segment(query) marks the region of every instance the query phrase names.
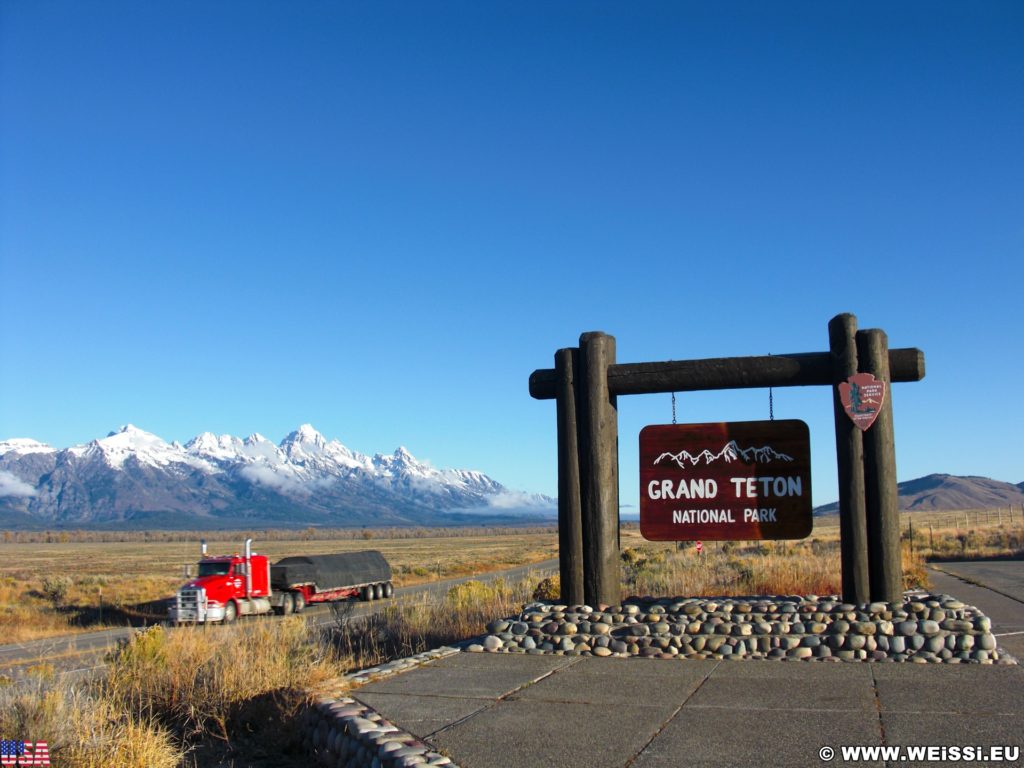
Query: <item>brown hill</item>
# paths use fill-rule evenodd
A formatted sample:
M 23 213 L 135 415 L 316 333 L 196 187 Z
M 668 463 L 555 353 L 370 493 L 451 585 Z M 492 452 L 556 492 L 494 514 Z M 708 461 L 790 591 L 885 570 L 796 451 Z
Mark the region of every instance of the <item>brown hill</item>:
M 1016 507 L 1024 504 L 1024 482 L 1018 485 L 977 476 L 959 476 L 944 474 L 932 474 L 927 476 L 899 483 L 898 488 L 900 509 L 909 511 L 924 510 L 930 511 L 974 509 L 990 509 L 1012 505 Z M 816 515 L 838 514 L 838 501 L 814 509 Z

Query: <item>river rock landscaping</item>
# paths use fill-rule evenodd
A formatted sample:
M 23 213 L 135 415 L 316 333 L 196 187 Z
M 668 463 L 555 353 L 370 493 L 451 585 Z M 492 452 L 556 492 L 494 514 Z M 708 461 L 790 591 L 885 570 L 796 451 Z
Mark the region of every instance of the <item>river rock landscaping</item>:
M 948 595 L 910 592 L 901 603 L 849 604 L 834 596 L 771 596 L 710 598 L 631 598 L 616 606 L 569 606 L 543 602 L 529 603 L 518 616 L 494 620 L 487 625 L 488 634 L 463 646 L 466 651 L 480 652 L 704 659 L 757 659 L 934 663 L 1016 664 L 1016 659 L 998 649 L 988 616 Z

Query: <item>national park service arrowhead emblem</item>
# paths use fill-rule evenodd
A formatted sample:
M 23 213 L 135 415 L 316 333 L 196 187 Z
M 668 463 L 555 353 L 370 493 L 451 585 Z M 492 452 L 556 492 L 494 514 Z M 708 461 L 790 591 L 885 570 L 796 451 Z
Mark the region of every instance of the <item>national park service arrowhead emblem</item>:
M 859 429 L 865 431 L 871 427 L 880 412 L 884 402 L 886 391 L 886 383 L 877 379 L 871 373 L 857 373 L 838 385 L 841 401 L 848 416 Z

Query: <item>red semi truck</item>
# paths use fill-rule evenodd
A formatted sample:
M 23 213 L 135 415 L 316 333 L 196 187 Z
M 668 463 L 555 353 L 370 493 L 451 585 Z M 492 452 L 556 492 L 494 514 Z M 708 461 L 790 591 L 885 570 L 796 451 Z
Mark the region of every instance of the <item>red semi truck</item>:
M 169 620 L 176 623 L 232 622 L 239 616 L 271 613 L 286 614 L 302 611 L 307 604 L 358 597 L 364 600 L 390 598 L 393 594 L 390 566 L 382 555 L 374 550 L 336 554 L 286 557 L 273 564 L 263 555 L 252 552 L 252 539 L 246 539 L 243 555 L 208 556 L 205 542 L 201 542 L 202 557 L 198 565 L 198 575 L 179 589 L 169 606 Z

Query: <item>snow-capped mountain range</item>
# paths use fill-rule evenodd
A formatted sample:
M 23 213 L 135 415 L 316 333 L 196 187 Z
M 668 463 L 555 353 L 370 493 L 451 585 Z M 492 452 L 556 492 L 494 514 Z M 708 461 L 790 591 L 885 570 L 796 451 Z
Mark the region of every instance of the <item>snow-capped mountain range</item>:
M 210 526 L 227 527 L 266 525 L 435 525 L 464 522 L 483 513 L 506 516 L 527 513 L 554 515 L 554 500 L 546 496 L 512 491 L 477 470 L 436 469 L 400 447 L 391 455 L 364 455 L 322 435 L 306 423 L 276 444 L 255 433 L 244 439 L 204 432 L 182 446 L 130 425 L 88 443 L 60 450 L 24 437 L 0 442 L 0 521 L 8 525 L 66 525 L 162 528 Z
M 680 468 L 685 469 L 689 466 L 697 466 L 701 464 L 710 464 L 723 459 L 728 464 L 738 459 L 746 463 L 766 463 L 773 460 L 788 461 L 793 461 L 792 457 L 774 450 L 771 446 L 740 448 L 735 440 L 730 440 L 717 454 L 705 449 L 695 456 L 684 450 L 676 454 L 668 452 L 662 453 L 653 463 L 658 464 L 663 460 L 670 460 L 677 464 Z

